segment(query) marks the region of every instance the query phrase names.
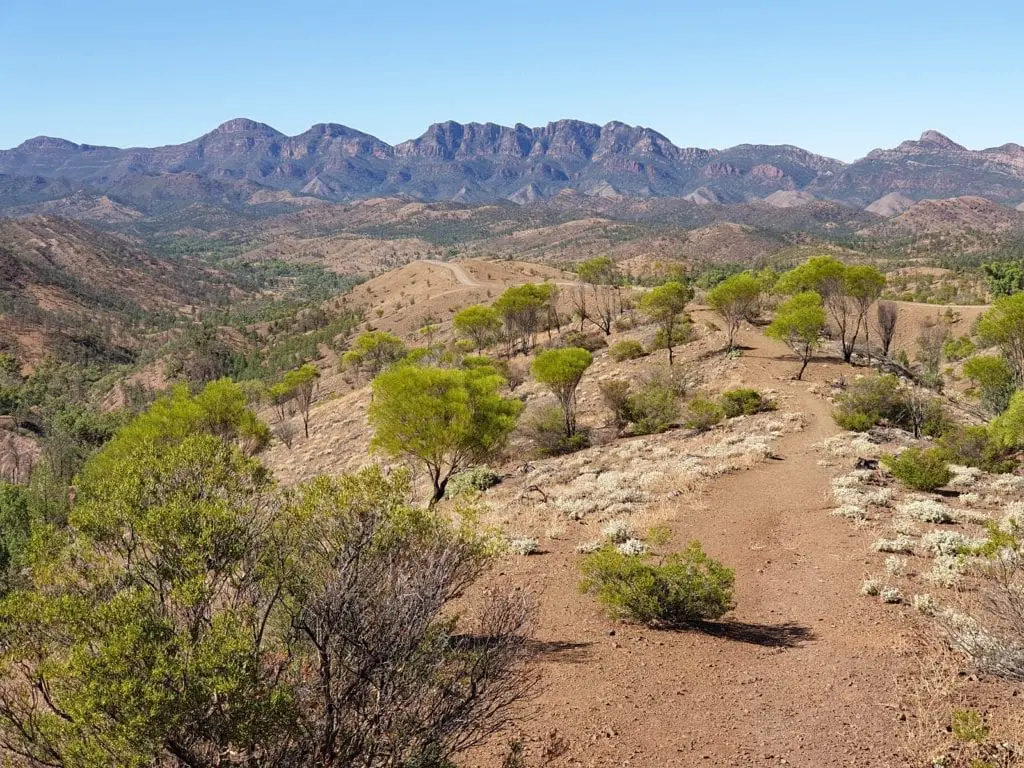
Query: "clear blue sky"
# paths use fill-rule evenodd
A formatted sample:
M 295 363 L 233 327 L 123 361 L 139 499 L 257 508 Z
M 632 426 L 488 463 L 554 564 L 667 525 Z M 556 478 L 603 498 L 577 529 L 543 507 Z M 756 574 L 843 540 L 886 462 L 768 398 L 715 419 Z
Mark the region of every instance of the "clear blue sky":
M 311 0 L 273 3 L 262 0 L 0 0 L 0 148 L 37 135 L 54 135 L 86 143 L 136 146 L 178 143 L 200 135 L 229 118 L 247 116 L 294 135 L 316 122 L 342 122 L 393 143 L 420 135 L 429 123 L 447 119 L 540 125 L 565 116 L 603 123 L 614 119 L 655 128 L 682 146 L 722 147 L 744 142 L 789 143 L 848 160 L 933 128 L 974 149 L 1024 139 L 1023 2 L 927 0 L 749 0 L 547 3 Z

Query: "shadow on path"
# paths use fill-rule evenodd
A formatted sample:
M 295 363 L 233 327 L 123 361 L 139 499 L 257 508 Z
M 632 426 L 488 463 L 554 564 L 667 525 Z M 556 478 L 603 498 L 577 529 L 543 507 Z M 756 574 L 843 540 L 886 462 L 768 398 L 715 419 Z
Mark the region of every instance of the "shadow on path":
M 759 624 L 736 621 L 724 622 L 699 622 L 683 629 L 700 631 L 705 634 L 738 642 L 768 647 L 787 648 L 797 647 L 815 638 L 814 633 L 808 628 L 792 622 L 777 624 Z

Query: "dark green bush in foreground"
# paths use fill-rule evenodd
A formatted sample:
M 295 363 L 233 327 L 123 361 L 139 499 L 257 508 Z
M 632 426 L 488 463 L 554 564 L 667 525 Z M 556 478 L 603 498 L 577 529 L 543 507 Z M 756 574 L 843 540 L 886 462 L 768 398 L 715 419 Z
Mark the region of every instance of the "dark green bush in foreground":
M 581 591 L 595 595 L 612 617 L 645 624 L 682 625 L 699 621 L 718 619 L 734 607 L 733 598 L 734 571 L 708 556 L 697 541 L 692 541 L 682 552 L 669 554 L 656 563 L 651 557 L 622 554 L 612 546 L 586 556 L 581 565 L 582 576 Z
M 890 455 L 883 458 L 883 463 L 898 480 L 911 489 L 928 492 L 933 491 L 945 485 L 953 478 L 943 451 L 939 447 L 923 450 L 919 448 L 908 448 L 897 456 Z

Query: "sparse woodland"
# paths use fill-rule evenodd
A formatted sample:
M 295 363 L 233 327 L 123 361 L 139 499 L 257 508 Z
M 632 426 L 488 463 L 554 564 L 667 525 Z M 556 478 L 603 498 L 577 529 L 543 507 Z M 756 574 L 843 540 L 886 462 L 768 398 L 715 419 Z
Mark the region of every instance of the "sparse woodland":
M 849 747 L 854 734 L 817 729 L 812 710 L 831 698 L 838 723 L 892 682 L 865 679 L 869 662 L 901 681 L 888 718 L 866 717 L 862 764 L 1000 768 L 1024 764 L 1024 723 L 1013 692 L 1024 682 L 1024 377 L 1024 299 L 1017 270 L 996 259 L 925 281 L 888 261 L 801 252 L 752 269 L 686 266 L 636 271 L 603 253 L 566 265 L 575 271 L 496 259 L 416 262 L 364 281 L 286 265 L 244 266 L 230 249 L 214 260 L 239 299 L 143 319 L 111 307 L 135 324 L 126 359 L 35 352 L 9 342 L 0 352 L 0 759 L 14 766 L 339 766 L 568 765 L 595 750 L 603 766 L 625 758 L 628 739 L 643 765 L 670 758 L 624 715 L 642 697 L 660 728 L 668 712 L 710 707 L 737 730 L 754 724 L 762 699 L 725 700 L 777 673 L 788 704 L 805 695 L 808 764 Z M 753 732 L 724 740 L 685 717 L 671 751 L 756 760 L 794 748 L 783 719 L 772 721 L 784 744 Z M 791 665 L 813 664 L 826 679 L 799 683 Z M 52 323 L 52 316 L 19 309 L 23 322 Z M 909 639 L 927 649 L 918 654 L 890 650 Z M 923 304 L 974 296 L 955 308 Z

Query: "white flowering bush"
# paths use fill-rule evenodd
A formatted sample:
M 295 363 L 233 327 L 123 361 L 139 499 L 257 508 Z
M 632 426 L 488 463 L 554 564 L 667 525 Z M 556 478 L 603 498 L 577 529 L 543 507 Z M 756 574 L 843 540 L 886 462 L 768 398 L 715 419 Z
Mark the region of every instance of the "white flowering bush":
M 492 470 L 487 467 L 474 466 L 462 471 L 452 477 L 445 488 L 445 495 L 451 499 L 461 495 L 484 491 L 500 482 L 500 477 Z
M 628 538 L 617 545 L 616 549 L 620 554 L 630 556 L 640 556 L 646 554 L 648 550 L 647 546 L 642 540 L 634 538 Z
M 938 586 L 951 588 L 959 584 L 966 569 L 966 561 L 963 557 L 951 555 L 940 555 L 933 560 L 933 565 L 930 571 L 923 576 L 926 580 Z
M 892 555 L 886 558 L 885 564 L 886 572 L 893 576 L 901 576 L 905 574 L 907 560 L 896 555 Z
M 859 589 L 860 594 L 866 596 L 878 596 L 881 592 L 883 588 L 883 583 L 878 577 L 870 576 L 865 579 L 862 582 Z
M 852 505 L 844 505 L 835 509 L 830 513 L 834 516 L 840 517 L 852 521 L 861 521 L 866 520 L 868 516 L 866 511 L 863 507 Z
M 903 596 L 901 590 L 896 587 L 891 586 L 882 589 L 879 595 L 882 601 L 883 602 L 889 604 L 898 604 L 903 602 Z
M 937 524 L 947 524 L 955 522 L 952 511 L 945 505 L 932 499 L 917 497 L 909 500 L 897 506 L 897 513 L 923 522 Z
M 911 605 L 914 610 L 926 616 L 934 616 L 937 610 L 937 604 L 933 597 L 927 593 L 915 594 L 912 599 Z
M 932 556 L 955 555 L 968 551 L 972 543 L 971 539 L 957 531 L 936 530 L 928 532 L 921 537 L 920 542 L 921 548 L 926 555 Z
M 633 530 L 631 525 L 628 521 L 620 519 L 616 519 L 608 522 L 602 529 L 602 536 L 613 543 L 620 544 L 633 537 Z
M 540 552 L 540 545 L 538 540 L 534 538 L 522 536 L 515 536 L 507 539 L 506 544 L 507 551 L 516 555 L 526 556 L 536 554 Z
M 879 539 L 872 543 L 872 547 L 875 551 L 887 553 L 902 554 L 910 554 L 913 550 L 914 544 L 914 540 L 908 536 L 903 535 L 899 535 L 893 539 Z

